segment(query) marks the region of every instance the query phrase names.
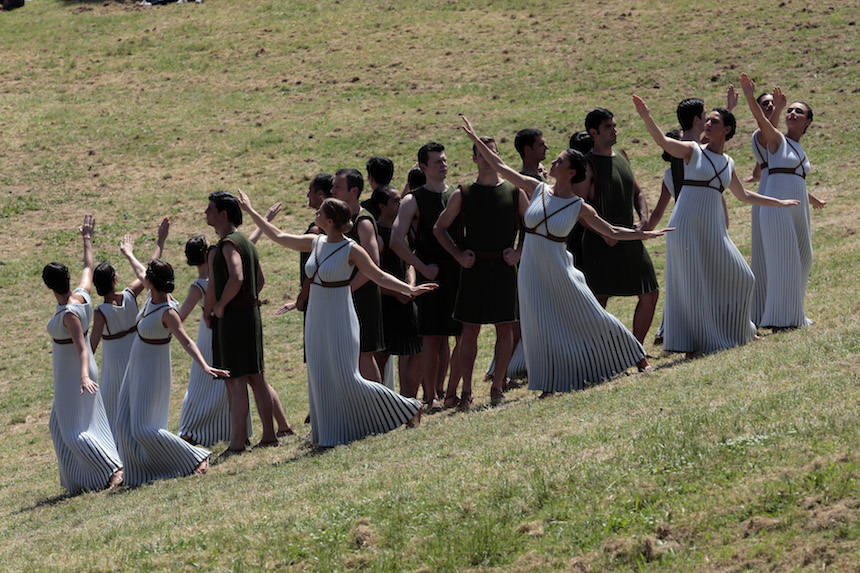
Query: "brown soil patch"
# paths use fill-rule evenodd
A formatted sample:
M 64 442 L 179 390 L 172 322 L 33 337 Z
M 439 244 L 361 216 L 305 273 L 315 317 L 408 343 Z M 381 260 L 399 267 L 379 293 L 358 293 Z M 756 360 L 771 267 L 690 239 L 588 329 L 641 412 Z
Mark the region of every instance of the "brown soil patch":
M 359 518 L 350 530 L 350 537 L 354 546 L 359 548 L 368 547 L 373 547 L 377 542 L 376 534 L 372 528 L 370 520 L 366 518 Z
M 756 516 L 744 521 L 741 525 L 743 536 L 744 538 L 759 534 L 764 531 L 771 531 L 776 529 L 781 525 L 781 521 L 778 519 L 769 518 L 760 516 Z
M 846 523 L 854 522 L 858 516 L 858 507 L 860 507 L 860 503 L 857 499 L 849 498 L 829 506 L 815 508 L 810 511 L 809 518 L 805 528 L 809 531 L 818 531 L 832 529 Z
M 544 534 L 544 527 L 542 522 L 538 521 L 523 523 L 518 526 L 516 532 L 524 534 L 534 537 L 542 537 Z

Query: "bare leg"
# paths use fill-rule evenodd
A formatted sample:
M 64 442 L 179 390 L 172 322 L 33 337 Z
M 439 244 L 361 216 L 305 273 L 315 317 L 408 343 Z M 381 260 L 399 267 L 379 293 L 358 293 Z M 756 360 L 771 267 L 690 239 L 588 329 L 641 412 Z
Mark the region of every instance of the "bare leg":
M 359 371 L 362 377 L 373 382 L 382 383 L 382 377 L 377 362 L 375 361 L 373 352 L 362 352 L 359 356 Z
M 494 349 L 495 368 L 492 387 L 496 390 L 501 392 L 503 390 L 507 376 L 508 367 L 510 363 L 514 348 L 513 341 L 514 330 L 518 327 L 519 322 L 509 322 L 496 324 L 496 341 Z
M 266 381 L 263 373 L 258 373 L 246 377 L 253 393 L 261 421 L 262 429 L 261 443 L 270 443 L 278 440 L 277 439 L 274 428 L 273 399 L 274 390 Z M 244 427 L 244 417 L 242 421 L 243 429 Z
M 248 438 L 246 421 L 249 413 L 249 406 L 247 388 L 247 377 L 241 377 L 239 378 L 231 378 L 225 380 L 228 396 L 228 402 L 230 407 L 231 427 L 231 438 L 228 449 L 234 451 L 243 451 Z M 271 424 L 271 415 L 268 422 Z
M 460 370 L 455 370 L 455 366 L 459 365 L 458 361 L 460 337 L 455 337 L 455 346 L 453 352 L 450 351 L 448 336 L 445 337 L 444 353 L 440 351 L 439 356 L 440 367 L 438 371 L 435 387 L 435 396 L 440 399 L 445 395 L 445 375 L 449 375 L 449 385 L 451 376 L 456 376 L 457 382 L 459 382 L 460 376 Z M 451 369 L 451 373 L 449 374 L 449 368 Z
M 472 378 L 474 366 L 478 348 L 478 338 L 481 328 L 481 324 L 463 323 L 463 334 L 459 337 L 455 351 L 455 359 L 458 364 L 457 369 L 452 365 L 446 396 L 446 398 L 456 395 L 460 375 L 462 376 L 463 384 L 462 395 L 472 395 Z
M 400 390 L 402 395 L 406 396 L 409 389 L 413 388 L 417 394 L 417 389 L 420 382 L 420 369 L 421 365 L 420 354 L 415 355 L 404 355 L 398 357 L 398 368 L 400 384 Z
M 274 419 L 277 425 L 277 436 L 293 435 L 295 433 L 288 421 L 278 395 L 272 386 L 266 381 L 266 383 L 269 388 L 272 401 Z
M 443 354 L 445 355 L 444 366 L 447 367 L 448 341 L 448 336 L 424 336 L 421 356 L 422 382 L 425 402 L 432 404 L 435 398 L 437 378 L 438 380 L 442 360 L 440 359 Z M 443 368 L 442 373 L 443 378 L 445 370 Z
M 651 292 L 640 295 L 634 314 L 633 323 L 633 334 L 642 345 L 651 326 L 659 296 L 659 289 Z

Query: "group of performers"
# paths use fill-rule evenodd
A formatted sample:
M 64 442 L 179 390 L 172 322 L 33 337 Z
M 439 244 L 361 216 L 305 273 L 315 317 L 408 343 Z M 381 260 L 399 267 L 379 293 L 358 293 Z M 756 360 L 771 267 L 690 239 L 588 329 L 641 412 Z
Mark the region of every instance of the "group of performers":
M 751 342 L 758 326 L 777 329 L 807 326 L 803 305 L 812 258 L 809 205 L 824 206 L 805 190 L 809 163 L 799 142 L 812 120 L 812 108 L 796 101 L 785 110 L 786 134 L 776 127 L 788 100 L 779 88 L 755 99 L 753 82 L 741 75 L 742 91 L 759 126 L 752 138 L 759 192 L 746 191 L 723 148 L 736 131 L 731 88 L 728 106 L 707 111 L 701 99 L 686 99 L 677 107 L 681 130 L 664 136 L 641 97 L 633 96 L 635 108 L 668 162 L 660 201 L 651 215 L 624 153 L 614 151 L 617 125 L 611 112 L 599 107 L 588 114 L 584 127 L 544 170 L 547 144 L 540 130 L 521 130 L 514 143 L 524 163 L 518 171 L 502 161 L 493 138 L 479 136 L 465 116 L 461 127 L 471 142 L 478 175 L 473 184 L 447 186 L 447 158 L 442 144 L 424 144 L 403 194 L 390 185 L 394 165 L 386 158 L 373 157 L 367 165 L 371 196 L 359 202 L 365 179 L 357 169 L 344 169 L 312 179 L 307 196 L 316 218 L 303 235 L 283 232 L 271 223 L 279 204 L 261 216 L 245 193 L 211 193 L 205 217 L 221 239 L 213 248 L 199 235 L 186 243 L 187 262 L 199 271 L 183 304 L 173 299 L 174 269 L 161 258 L 170 222 L 160 223 L 155 251 L 146 266 L 133 255 L 134 241 L 128 234 L 119 246 L 137 278 L 118 293 L 116 269 L 106 263 L 94 266 L 92 215 L 81 226 L 85 267 L 74 291 L 66 265 L 47 264 L 42 275 L 58 304 L 47 328 L 52 337 L 55 399 L 49 423 L 64 488 L 75 493 L 207 472 L 212 445 L 228 440 L 223 457 L 245 453 L 251 433 L 248 387 L 253 391 L 264 432 L 256 447 L 278 446 L 278 438 L 293 433 L 276 393 L 264 377 L 262 333 L 258 295 L 265 281 L 254 243 L 262 234 L 302 254 L 302 294 L 277 311 L 303 310 L 312 444 L 327 447 L 419 423 L 422 411 L 452 407 L 469 411 L 473 400 L 472 379 L 481 324 L 493 324 L 496 331 L 489 404 L 498 405 L 519 374 L 543 397 L 596 384 L 631 368 L 650 369 L 643 346 L 659 294 L 654 268 L 641 240 L 666 236 L 665 309 L 658 335 L 665 350 L 695 356 Z M 171 380 L 169 342 L 174 335 L 194 361 L 176 435 L 166 429 Z M 723 191 L 728 188 L 739 200 L 753 204 L 752 270 L 729 237 Z M 604 309 L 610 296 L 638 296 L 632 332 Z M 197 305 L 203 308 L 196 344 L 181 326 Z M 654 230 L 671 195 L 676 201 L 667 229 Z M 249 238 L 238 231 L 245 212 L 258 227 Z M 400 392 L 392 384 L 394 355 L 399 356 Z M 93 285 L 105 301 L 94 310 L 89 293 Z M 101 377 L 93 355 L 102 346 Z M 140 309 L 136 298 L 149 291 Z

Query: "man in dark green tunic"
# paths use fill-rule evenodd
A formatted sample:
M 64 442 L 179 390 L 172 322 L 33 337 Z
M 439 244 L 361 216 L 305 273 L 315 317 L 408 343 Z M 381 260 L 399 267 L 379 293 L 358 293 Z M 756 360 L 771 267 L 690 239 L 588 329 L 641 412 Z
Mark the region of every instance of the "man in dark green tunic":
M 273 390 L 264 377 L 262 330 L 258 294 L 265 282 L 255 246 L 237 228 L 242 222 L 242 215 L 236 196 L 222 191 L 211 194 L 205 214 L 208 225 L 212 226 L 221 239 L 209 258 L 210 280 L 206 295 L 204 314 L 213 329 L 213 364 L 230 371 L 230 378 L 226 379 L 231 415 L 231 440 L 227 450 L 234 453 L 243 452 L 248 438 L 246 422 L 249 408 L 247 386 L 253 391 L 263 429 L 261 445 L 276 445 L 278 441 L 274 430 L 273 411 Z
M 651 324 L 659 294 L 654 268 L 647 251 L 641 241 L 614 242 L 586 229 L 582 242 L 582 269 L 589 286 L 599 302 L 605 307 L 610 296 L 638 296 L 639 300 L 634 315 L 632 333 L 643 344 Z M 611 224 L 632 228 L 648 228 L 648 212 L 645 197 L 635 180 L 626 156 L 613 150 L 617 138 L 616 123 L 611 112 L 602 108 L 596 108 L 587 115 L 585 125 L 594 142 L 593 150 L 587 155 L 593 164 L 595 183 L 592 204 L 600 216 Z M 634 224 L 634 210 L 639 214 L 639 222 Z
M 462 324 L 452 318 L 459 277 L 459 267 L 451 255 L 442 248 L 433 234 L 433 227 L 449 199 L 453 190 L 444 182 L 447 176 L 447 158 L 443 146 L 435 141 L 421 147 L 418 153 L 418 163 L 426 178 L 426 184 L 415 189 L 403 199 L 392 230 L 390 246 L 401 259 L 416 268 L 418 284 L 431 281 L 439 283 L 439 288 L 418 298 L 419 334 L 424 337 L 421 357 L 423 378 L 424 399 L 433 409 L 440 406 L 437 396 L 441 398 L 444 393 L 444 378 L 451 361 L 451 378 L 459 378 L 457 350 L 451 356 L 449 344 L 449 335 L 459 336 L 462 331 Z M 407 236 L 413 228 L 415 237 L 414 252 L 407 242 Z M 401 389 L 405 395 L 414 397 L 417 393 L 417 388 Z
M 472 400 L 472 375 L 478 348 L 478 338 L 482 324 L 495 324 L 497 338 L 494 351 L 495 367 L 491 392 L 491 404 L 496 405 L 501 402 L 504 383 L 513 350 L 514 325 L 519 318 L 517 291 L 517 269 L 520 252 L 514 248 L 520 217 L 519 200 L 520 190 L 500 177 L 493 167 L 477 151 L 473 144 L 473 159 L 478 167 L 478 177 L 474 183 L 461 186 L 454 191 L 434 227 L 434 234 L 440 244 L 461 266 L 459 282 L 453 317 L 463 323 L 460 362 L 463 379 L 463 389 L 459 404 L 460 410 L 467 410 Z M 462 219 L 464 248 L 460 249 L 448 233 L 448 228 L 458 220 Z M 446 406 L 455 404 L 458 380 L 451 377 L 445 397 Z M 482 141 L 496 152 L 497 146 L 493 138 L 481 137 Z M 528 204 L 523 196 L 523 209 Z
M 381 311 L 381 296 L 379 286 L 356 269 L 351 282 L 355 310 L 359 321 L 360 335 L 359 371 L 365 379 L 381 383 L 382 376 L 374 355 L 383 349 L 383 337 Z M 352 168 L 343 168 L 336 171 L 332 188 L 332 196 L 347 203 L 351 209 L 353 225 L 347 236 L 363 247 L 377 266 L 380 264 L 376 219 L 360 205 L 359 198 L 364 185 L 363 175 L 357 170 Z

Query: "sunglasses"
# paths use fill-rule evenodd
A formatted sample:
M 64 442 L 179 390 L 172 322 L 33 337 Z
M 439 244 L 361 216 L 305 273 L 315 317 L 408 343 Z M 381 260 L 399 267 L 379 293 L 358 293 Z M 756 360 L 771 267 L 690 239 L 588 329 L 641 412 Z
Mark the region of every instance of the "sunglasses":
M 786 113 L 790 113 L 794 112 L 796 115 L 805 116 L 805 111 L 803 108 L 795 107 L 789 107 L 786 111 Z

